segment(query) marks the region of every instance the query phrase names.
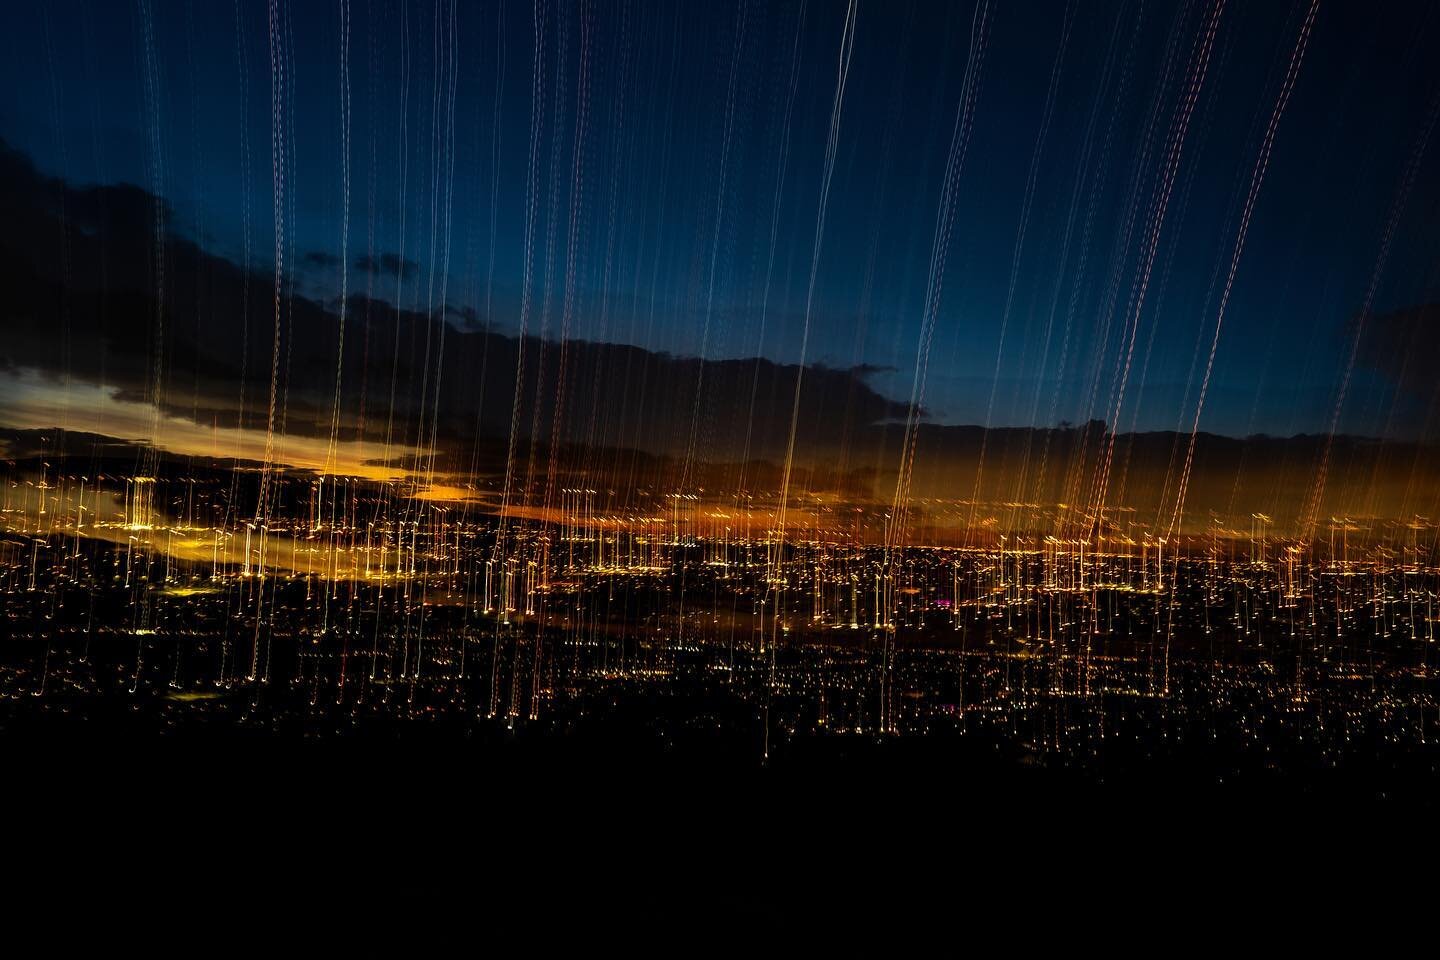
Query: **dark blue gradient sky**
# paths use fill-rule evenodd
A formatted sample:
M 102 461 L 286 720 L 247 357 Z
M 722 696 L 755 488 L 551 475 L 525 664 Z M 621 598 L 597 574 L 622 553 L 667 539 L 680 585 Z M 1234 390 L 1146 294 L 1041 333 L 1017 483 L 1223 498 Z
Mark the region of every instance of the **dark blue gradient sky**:
M 535 204 L 531 331 L 562 335 L 567 277 L 573 295 L 567 336 L 712 358 L 798 359 L 845 6 L 825 3 L 724 3 L 541 5 L 539 65 L 534 5 L 434 4 L 357 0 L 351 5 L 348 289 L 419 309 L 453 306 L 454 323 L 516 329 L 526 276 L 525 206 Z M 992 13 L 924 399 L 933 419 L 946 423 L 1039 424 L 1104 417 L 1124 355 L 1125 306 L 1140 266 L 1129 215 L 1147 217 L 1159 168 L 1146 136 L 1164 138 L 1176 114 L 1181 76 L 1211 5 L 1152 3 L 998 3 Z M 266 271 L 274 264 L 272 106 L 277 106 L 284 143 L 286 268 L 301 292 L 326 300 L 340 293 L 344 193 L 339 3 L 280 5 L 284 98 L 273 104 L 271 45 L 265 4 L 59 1 L 7 7 L 0 51 L 0 135 L 45 172 L 79 184 L 133 182 L 166 198 L 177 229 L 216 253 Z M 1200 428 L 1235 435 L 1326 431 L 1407 163 L 1416 171 L 1375 290 L 1374 314 L 1436 300 L 1440 145 L 1416 152 L 1440 90 L 1440 15 L 1432 4 L 1323 3 L 1279 130 L 1222 329 Z M 806 357 L 832 367 L 866 366 L 875 389 L 900 401 L 909 398 L 941 182 L 971 40 L 972 4 L 860 2 Z M 1139 325 L 1117 428 L 1189 429 L 1246 188 L 1308 3 L 1229 3 L 1221 14 L 1213 56 L 1186 137 Z M 1396 375 L 1383 357 L 1435 344 L 1432 334 L 1375 325 L 1359 354 L 1338 426 L 1346 432 L 1428 438 L 1434 385 Z M 414 265 L 402 274 L 356 268 L 356 258 L 389 255 Z

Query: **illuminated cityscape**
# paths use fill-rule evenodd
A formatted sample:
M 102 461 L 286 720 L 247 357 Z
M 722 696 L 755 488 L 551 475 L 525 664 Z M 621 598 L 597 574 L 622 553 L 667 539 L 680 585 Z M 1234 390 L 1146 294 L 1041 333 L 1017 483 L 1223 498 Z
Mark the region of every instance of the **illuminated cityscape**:
M 582 835 L 629 850 L 732 835 L 736 872 L 647 894 L 657 919 L 786 913 L 787 899 L 755 879 L 796 834 L 779 813 L 804 809 L 834 867 L 795 884 L 812 907 L 847 894 L 899 908 L 907 855 L 1010 814 L 987 860 L 956 856 L 968 884 L 1038 861 L 1095 862 L 1099 815 L 1157 816 L 1179 831 L 1316 822 L 1306 853 L 1338 848 L 1343 830 L 1385 819 L 1418 828 L 1440 797 L 1440 479 L 1436 320 L 1440 20 L 1428 5 L 1169 3 L 712 3 L 397 0 L 208 4 L 67 0 L 5 13 L 13 36 L 0 129 L 5 314 L 0 359 L 0 741 L 78 777 L 175 785 L 130 801 L 233 853 L 236 826 L 284 836 L 277 863 L 313 842 L 305 816 L 353 818 L 329 833 L 374 878 L 373 853 L 401 835 L 530 911 L 529 884 L 556 898 L 551 863 L 588 864 L 586 892 L 555 901 L 606 924 L 632 907 Z M 438 823 L 515 845 L 470 861 L 429 837 Z M 392 864 L 383 883 L 457 896 L 463 884 Z M 237 895 L 304 876 L 254 865 L 228 874 Z M 521 784 L 559 805 L 521 828 Z M 1152 840 L 1155 862 L 1176 863 L 1173 843 Z M 63 782 L 46 768 L 16 782 Z

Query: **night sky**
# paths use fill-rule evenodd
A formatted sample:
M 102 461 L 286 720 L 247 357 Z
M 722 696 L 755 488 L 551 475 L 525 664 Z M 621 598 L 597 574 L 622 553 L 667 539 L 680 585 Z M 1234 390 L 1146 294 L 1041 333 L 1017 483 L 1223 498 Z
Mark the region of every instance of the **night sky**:
M 867 921 L 898 948 L 933 917 L 963 945 L 1062 931 L 1067 943 L 1223 944 L 1352 936 L 1373 957 L 1413 919 L 1433 936 L 1434 886 L 1403 881 L 1430 857 L 1440 785 L 1440 0 L 0 0 L 0 764 L 6 813 L 0 911 L 39 937 L 214 944 L 279 921 L 267 949 L 309 921 L 331 955 L 347 935 L 404 937 L 404 957 L 452 924 L 469 948 L 511 925 L 533 949 L 566 937 L 675 946 L 739 933 L 746 945 L 854 936 Z
M 609 342 L 711 361 L 761 356 L 785 365 L 799 362 L 846 8 L 842 3 L 478 3 L 300 2 L 278 5 L 274 43 L 265 3 L 57 2 L 8 7 L 0 65 L 0 138 L 40 174 L 76 188 L 132 183 L 169 205 L 164 229 L 263 278 L 251 293 L 263 307 L 275 258 L 276 178 L 282 172 L 285 292 L 331 305 L 344 293 L 446 318 L 456 331 L 518 332 L 529 282 L 528 332 L 554 340 Z M 1137 324 L 1126 334 L 1167 141 L 1181 106 L 1184 78 L 1214 7 L 1205 3 L 997 3 L 979 18 L 973 4 L 861 2 L 857 12 L 803 361 L 855 373 L 883 397 L 902 404 L 911 397 L 937 213 L 968 62 L 975 64 L 973 123 L 955 194 L 953 236 L 940 293 L 922 405 L 935 423 L 1033 427 L 1106 418 L 1115 430 L 1190 430 L 1251 175 L 1310 3 L 1226 3 L 1184 137 Z M 1340 432 L 1430 440 L 1435 384 L 1396 359 L 1434 356 L 1433 317 L 1414 309 L 1439 298 L 1440 147 L 1426 142 L 1440 99 L 1440 15 L 1433 4 L 1321 2 L 1275 137 L 1222 326 L 1199 428 L 1233 436 L 1327 432 L 1343 384 Z M 1121 400 L 1109 403 L 1129 338 L 1132 359 Z M 233 324 L 221 311 L 190 319 L 177 325 Z M 7 375 L 39 361 L 8 356 Z

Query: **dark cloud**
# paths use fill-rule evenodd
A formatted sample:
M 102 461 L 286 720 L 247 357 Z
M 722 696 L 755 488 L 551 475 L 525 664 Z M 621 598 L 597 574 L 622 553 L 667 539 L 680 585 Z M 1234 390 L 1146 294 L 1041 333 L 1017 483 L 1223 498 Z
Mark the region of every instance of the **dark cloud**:
M 705 361 L 621 344 L 516 338 L 466 306 L 450 305 L 430 316 L 357 295 L 347 303 L 340 406 L 343 438 L 393 439 L 399 445 L 437 442 L 441 469 L 493 477 L 504 470 L 514 424 L 517 478 L 521 484 L 545 484 L 553 450 L 559 472 L 583 472 L 587 482 L 621 490 L 672 489 L 682 473 L 709 490 L 775 488 L 794 431 L 797 491 L 886 500 L 899 460 L 906 406 L 877 392 L 868 382 L 882 367 L 799 367 L 756 357 Z M 102 383 L 122 398 L 149 401 L 157 351 L 162 359 L 166 412 L 207 425 L 265 427 L 275 331 L 271 275 L 246 271 L 167 229 L 169 209 L 143 190 L 128 185 L 76 188 L 40 174 L 26 158 L 0 143 L 0 290 L 0 371 L 31 368 L 48 377 Z M 920 428 L 913 489 L 921 514 L 942 509 L 925 502 L 967 500 L 978 490 L 983 501 L 1084 501 L 1106 433 L 1103 423 L 1048 429 L 993 429 L 926 422 Z M 1298 509 L 1325 438 L 1235 438 L 1200 435 L 1190 493 L 1191 513 L 1255 502 L 1278 516 Z M 334 394 L 340 315 L 335 306 L 297 295 L 282 302 L 276 388 L 284 430 L 292 436 L 328 436 Z M 1351 483 L 1368 492 L 1341 506 L 1358 511 L 1440 487 L 1429 448 L 1341 437 L 1334 444 L 1331 474 L 1339 499 Z M 1189 436 L 1166 431 L 1117 437 L 1110 501 L 1153 513 L 1164 505 Z M 1437 307 L 1427 306 L 1373 318 L 1360 359 L 1401 384 L 1425 375 L 1422 360 L 1435 355 Z M 52 442 L 48 433 L 7 438 L 11 457 Z M 160 288 L 154 236 L 158 216 L 164 234 L 164 286 Z
M 446 305 L 443 312 L 446 317 L 452 318 L 455 323 L 466 330 L 478 330 L 484 327 L 479 313 L 474 307 L 468 306 Z
M 419 266 L 417 262 L 400 256 L 394 253 L 383 253 L 377 256 L 363 255 L 355 260 L 354 265 L 356 269 L 366 272 L 379 275 L 386 275 L 397 278 L 417 271 Z
M 1433 393 L 1435 380 L 1431 361 L 1440 354 L 1440 302 L 1407 306 L 1368 318 L 1364 323 L 1356 359 L 1404 390 L 1421 392 L 1428 396 Z
M 509 437 L 512 421 L 526 441 L 643 450 L 651 454 L 709 459 L 782 457 L 788 443 L 798 366 L 751 358 L 704 362 L 625 345 L 572 341 L 564 345 L 501 333 L 472 307 L 452 304 L 431 317 L 356 294 L 347 304 L 341 408 L 348 431 L 412 442 L 433 429 L 440 443 L 470 452 L 479 437 Z M 169 230 L 164 231 L 164 287 L 153 262 L 155 217 L 168 222 L 168 209 L 143 190 L 129 185 L 78 189 L 40 174 L 24 155 L 0 147 L 0 190 L 11 218 L 0 234 L 0 267 L 7 292 L 0 362 L 104 384 L 122 399 L 145 400 L 151 395 L 156 348 L 163 360 L 164 399 L 171 413 L 221 425 L 264 426 L 276 325 L 269 273 L 248 272 Z M 336 305 L 294 294 L 281 305 L 281 359 L 277 374 L 285 429 L 292 434 L 328 433 L 336 369 L 339 315 Z M 905 409 L 865 383 L 866 367 L 840 371 L 812 365 L 803 378 L 796 427 L 800 454 L 869 444 L 868 427 L 902 416 Z M 389 254 L 363 262 L 375 269 L 400 270 L 401 259 Z M 448 325 L 441 354 L 439 323 Z M 326 254 L 301 258 L 320 263 Z
M 1371 430 L 1387 436 L 1401 435 L 1431 440 L 1440 426 L 1440 397 L 1435 388 L 1434 358 L 1440 355 L 1440 303 L 1424 303 L 1404 307 L 1364 319 L 1356 354 L 1356 365 L 1372 372 L 1391 385 L 1393 393 L 1386 404 L 1383 419 L 1372 424 Z M 1354 334 L 1353 324 L 1346 332 L 1348 337 Z
M 897 368 L 892 365 L 885 365 L 866 363 L 861 363 L 850 367 L 849 371 L 856 376 L 862 379 L 877 375 L 896 372 Z
M 339 257 L 326 251 L 312 251 L 305 254 L 302 258 L 303 266 L 319 269 L 333 269 L 339 266 L 341 261 Z

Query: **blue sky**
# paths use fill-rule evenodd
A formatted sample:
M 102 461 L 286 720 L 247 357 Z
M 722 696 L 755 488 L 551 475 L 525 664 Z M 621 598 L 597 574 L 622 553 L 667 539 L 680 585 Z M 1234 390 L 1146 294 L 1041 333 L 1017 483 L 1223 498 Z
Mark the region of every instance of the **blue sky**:
M 535 5 L 462 4 L 448 5 L 362 1 L 350 4 L 349 234 L 345 236 L 339 2 L 282 4 L 278 47 L 287 93 L 278 106 L 284 144 L 286 260 L 300 290 L 324 300 L 340 293 L 339 257 L 392 254 L 415 264 L 404 277 L 347 269 L 346 289 L 424 308 L 442 299 L 500 330 L 516 330 L 524 297 L 526 203 L 535 203 L 529 330 L 560 336 L 570 290 L 569 335 L 689 355 L 798 360 L 844 9 L 842 5 L 732 4 L 541 4 L 538 115 Z M 1139 269 L 1138 243 L 1124 232 L 1131 198 L 1142 223 L 1152 208 L 1158 164 L 1143 148 L 1150 118 L 1163 138 L 1177 116 L 1179 83 L 1209 6 L 1137 3 L 997 4 L 991 15 L 927 379 L 925 406 L 943 423 L 1042 424 L 1104 415 L 1122 360 L 1120 332 Z M 1387 225 L 1440 85 L 1440 67 L 1430 55 L 1440 25 L 1428 5 L 1322 4 L 1276 140 L 1221 333 L 1201 428 L 1230 435 L 1325 431 Z M 169 201 L 179 230 L 226 257 L 270 270 L 274 246 L 271 41 L 264 4 L 55 2 L 6 12 L 0 134 L 48 173 L 79 183 L 135 182 Z M 891 398 L 909 397 L 941 183 L 969 50 L 973 5 L 860 3 L 805 359 L 835 367 L 871 366 L 870 383 Z M 1230 3 L 1223 11 L 1161 231 L 1117 426 L 1188 430 L 1245 189 L 1307 5 Z M 1376 312 L 1435 299 L 1440 160 L 1433 146 L 1420 156 L 1372 302 Z M 1340 428 L 1355 433 L 1426 434 L 1429 397 L 1401 390 L 1363 361 L 1349 381 Z M 1055 95 L 1037 154 L 1053 74 Z

